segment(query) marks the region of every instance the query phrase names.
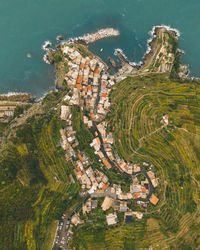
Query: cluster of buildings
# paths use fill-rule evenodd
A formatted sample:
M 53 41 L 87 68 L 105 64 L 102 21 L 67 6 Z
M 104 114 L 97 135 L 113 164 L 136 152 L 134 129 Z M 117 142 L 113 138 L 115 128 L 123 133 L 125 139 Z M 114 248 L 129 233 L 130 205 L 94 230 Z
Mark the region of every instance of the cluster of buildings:
M 143 217 L 143 213 L 142 213 L 138 211 L 129 211 L 124 213 L 124 219 L 125 223 L 132 223 L 133 221 L 133 217 L 135 217 L 137 219 L 141 220 Z M 118 220 L 117 214 L 115 211 L 114 213 L 110 213 L 107 215 L 106 216 L 106 221 L 108 226 L 117 224 Z
M 0 122 L 5 122 L 6 124 L 9 120 L 9 118 L 14 116 L 14 112 L 16 107 L 20 107 L 22 108 L 26 105 L 31 103 L 32 99 L 29 93 L 14 93 L 10 92 L 7 94 L 0 94 Z
M 96 200 L 89 198 L 85 204 L 83 205 L 82 210 L 84 216 L 87 214 L 85 213 L 90 213 L 92 210 L 97 208 L 98 204 L 98 200 Z
M 82 156 L 79 154 L 78 156 L 80 160 L 76 161 L 75 164 L 75 172 L 74 170 L 77 179 L 78 179 L 82 187 L 82 190 L 87 190 L 88 193 L 91 194 L 95 192 L 97 190 L 102 190 L 102 191 L 106 190 L 109 186 L 110 184 L 106 175 L 102 172 L 96 169 L 94 171 L 93 169 L 90 165 L 88 168 L 86 164 L 84 164 L 84 160 Z
M 11 117 L 14 115 L 14 111 L 16 107 L 16 105 L 0 105 L 0 118 Z
M 96 126 L 101 136 L 99 137 L 98 135 L 97 137 L 93 139 L 92 143 L 89 145 L 95 149 L 95 154 L 97 154 L 106 168 L 108 169 L 112 168 L 111 167 L 110 161 L 114 161 L 114 157 L 112 152 L 113 136 L 112 132 L 106 133 L 106 131 L 107 123 L 104 121 L 100 123 Z M 109 162 L 108 160 L 109 158 Z
M 110 109 L 109 94 L 114 83 L 113 78 L 106 73 L 104 64 L 99 60 L 95 58 L 83 57 L 76 48 L 64 45 L 62 48 L 69 69 L 66 75 L 65 79 L 70 90 L 70 94 L 66 95 L 63 100 L 67 104 L 61 106 L 61 111 L 60 118 L 66 121 L 66 127 L 60 130 L 61 138 L 61 146 L 66 152 L 66 160 L 72 160 L 74 167 L 74 173 L 82 188 L 82 193 L 88 193 L 91 197 L 82 205 L 82 212 L 84 216 L 89 213 L 98 206 L 98 198 L 105 197 L 100 207 L 104 211 L 108 211 L 111 207 L 114 212 L 107 215 L 106 220 L 108 225 L 113 225 L 117 223 L 117 212 L 124 212 L 124 219 L 128 224 L 134 216 L 138 219 L 142 219 L 143 215 L 141 212 L 131 211 L 128 205 L 133 199 L 139 205 L 147 206 L 149 202 L 156 206 L 159 199 L 153 194 L 152 189 L 158 186 L 158 180 L 152 171 L 148 171 L 141 170 L 141 165 L 127 163 L 119 157 L 113 154 L 112 145 L 114 141 L 112 132 L 107 132 L 107 122 L 103 120 Z M 73 129 L 72 124 L 72 115 L 70 110 L 72 105 L 79 105 L 82 111 L 85 110 L 83 118 L 84 124 L 89 128 L 94 128 L 95 137 L 89 145 L 94 148 L 96 154 L 107 169 L 109 169 L 114 165 L 123 173 L 130 175 L 133 181 L 128 192 L 123 192 L 121 186 L 116 184 L 110 185 L 108 177 L 102 172 L 92 167 L 87 156 L 83 153 L 75 149 L 78 144 L 76 137 L 76 133 Z M 71 220 L 72 224 L 77 225 L 82 223 L 78 214 L 75 214 Z M 142 164 L 148 166 L 147 162 Z
M 84 105 L 85 109 L 89 111 L 91 120 L 102 120 L 105 116 L 107 111 L 109 111 L 110 107 L 109 99 L 108 95 L 111 90 L 110 88 L 114 83 L 114 78 L 107 73 L 106 73 L 104 64 L 97 58 L 83 57 L 76 48 L 63 45 L 62 50 L 69 69 L 65 77 L 68 86 L 72 92 L 72 96 L 69 101 L 69 105 Z
M 64 129 L 60 129 L 61 141 L 61 146 L 65 151 L 66 152 L 65 155 L 66 160 L 68 161 L 72 159 L 72 157 L 76 157 L 76 152 L 74 148 L 79 144 L 78 140 L 76 138 L 76 131 L 73 130 L 71 118 L 72 118 L 72 113 L 71 115 L 70 107 L 65 105 L 62 105 L 61 108 L 61 113 L 60 118 L 65 121 L 66 121 L 66 126 Z

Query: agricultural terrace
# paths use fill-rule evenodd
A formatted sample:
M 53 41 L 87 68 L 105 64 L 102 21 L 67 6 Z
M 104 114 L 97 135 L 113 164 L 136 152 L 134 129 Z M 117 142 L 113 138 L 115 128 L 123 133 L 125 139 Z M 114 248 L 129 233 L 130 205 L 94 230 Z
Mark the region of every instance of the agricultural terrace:
M 60 134 L 59 130 L 63 127 L 62 121 L 58 119 L 60 112 L 60 102 L 66 92 L 60 92 L 58 93 L 52 92 L 45 97 L 39 107 L 41 112 L 35 113 L 26 120 L 26 122 L 14 129 L 11 129 L 12 123 L 7 127 L 9 134 L 7 140 L 7 144 L 5 145 L 0 157 L 0 221 L 0 249 L 28 249 L 32 250 L 41 249 L 51 249 L 55 231 L 58 221 L 66 211 L 74 208 L 80 199 L 78 194 L 80 189 L 78 183 L 71 183 L 70 174 L 73 174 L 73 166 L 65 161 L 64 152 L 60 146 Z
M 148 76 L 128 78 L 114 86 L 110 96 L 112 105 L 111 111 L 106 118 L 109 123 L 108 130 L 114 130 L 115 138 L 115 143 L 114 147 L 118 154 L 128 162 L 148 162 L 152 164 L 157 177 L 159 177 L 159 189 L 154 189 L 160 200 L 157 206 L 150 206 L 146 208 L 139 207 L 133 203 L 131 208 L 144 212 L 144 217 L 142 221 L 134 219 L 132 224 L 126 224 L 122 215 L 117 213 L 119 222 L 116 226 L 107 226 L 105 220 L 105 212 L 101 210 L 100 206 L 89 215 L 85 223 L 81 225 L 76 229 L 70 247 L 78 249 L 145 249 L 151 247 L 155 249 L 196 249 L 200 242 L 199 234 L 200 230 L 199 203 L 199 190 L 200 172 L 199 168 L 200 158 L 199 148 L 200 136 L 200 107 L 199 102 L 200 86 L 195 82 L 182 83 L 170 81 L 168 74 L 149 74 Z M 168 121 L 164 121 L 163 117 L 168 117 Z M 111 208 L 108 212 L 113 212 Z
M 166 236 L 159 244 L 165 244 L 176 247 L 180 247 L 183 242 L 193 247 L 198 240 L 200 218 L 199 215 L 199 201 L 200 193 L 199 189 L 200 173 L 200 152 L 199 148 L 200 142 L 200 84 L 193 82 L 178 83 L 170 81 L 167 74 L 152 74 L 147 76 L 128 78 L 116 85 L 111 94 L 112 110 L 107 117 L 111 127 L 115 127 L 115 147 L 121 157 L 129 162 L 146 161 L 154 165 L 156 174 L 159 178 L 160 186 L 157 192 L 160 199 L 159 205 L 148 210 L 148 215 L 156 220 L 160 226 L 160 230 Z M 164 115 L 169 115 L 168 124 L 163 121 Z M 146 239 L 145 233 L 143 239 Z

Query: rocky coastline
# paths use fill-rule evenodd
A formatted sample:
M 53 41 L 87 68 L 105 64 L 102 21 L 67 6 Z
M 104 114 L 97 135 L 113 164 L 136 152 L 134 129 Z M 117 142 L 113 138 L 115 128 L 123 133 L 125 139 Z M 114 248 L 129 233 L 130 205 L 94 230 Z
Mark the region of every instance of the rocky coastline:
M 108 57 L 108 61 L 111 65 L 117 71 L 125 65 L 130 73 L 131 67 L 134 72 L 143 69 L 149 62 L 153 56 L 156 48 L 158 44 L 157 43 L 157 34 L 160 29 L 166 29 L 169 33 L 173 33 L 177 41 L 180 36 L 180 32 L 177 30 L 165 25 L 158 25 L 153 27 L 149 33 L 150 37 L 147 41 L 147 48 L 145 53 L 141 61 L 137 63 L 138 62 L 133 62 L 129 61 L 127 57 L 121 49 L 116 49 L 114 54 L 118 57 L 121 63 L 121 66 L 118 65 L 112 57 Z M 67 40 L 63 40 L 63 36 L 57 36 L 57 40 L 60 40 L 60 44 L 56 46 L 56 48 L 51 47 L 52 43 L 49 41 L 45 41 L 41 48 L 46 52 L 43 57 L 44 62 L 51 65 L 51 61 L 49 59 L 49 52 L 54 52 L 58 49 L 60 45 L 67 44 L 71 44 L 76 43 L 82 45 L 88 51 L 92 54 L 92 52 L 88 50 L 87 44 L 93 43 L 101 39 L 118 36 L 121 34 L 118 30 L 111 28 L 104 28 L 106 29 L 101 29 L 96 32 L 78 37 L 74 38 L 71 38 Z M 32 97 L 30 93 L 16 93 L 12 92 L 14 93 L 2 94 L 0 96 L 0 101 L 25 101 L 32 102 L 36 99 Z M 180 76 L 185 78 L 194 79 L 193 77 L 189 77 L 190 72 L 189 69 L 189 65 L 184 65 L 180 64 Z M 106 66 L 109 71 L 109 66 L 101 59 L 101 60 Z M 178 49 L 181 56 L 185 52 Z

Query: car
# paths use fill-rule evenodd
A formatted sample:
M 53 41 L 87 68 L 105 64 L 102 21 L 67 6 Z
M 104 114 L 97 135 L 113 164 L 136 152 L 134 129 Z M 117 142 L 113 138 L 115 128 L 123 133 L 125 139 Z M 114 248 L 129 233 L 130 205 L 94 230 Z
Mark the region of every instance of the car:
M 65 240 L 61 240 L 61 244 L 64 244 L 65 242 Z

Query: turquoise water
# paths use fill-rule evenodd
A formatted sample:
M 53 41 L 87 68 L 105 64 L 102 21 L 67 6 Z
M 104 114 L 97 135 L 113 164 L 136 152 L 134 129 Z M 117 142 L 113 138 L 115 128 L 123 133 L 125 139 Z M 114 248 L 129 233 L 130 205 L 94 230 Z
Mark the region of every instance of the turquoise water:
M 178 29 L 181 33 L 179 47 L 185 51 L 183 58 L 183 62 L 190 65 L 191 74 L 200 77 L 200 15 L 200 0 L 125 0 L 121 1 L 117 0 L 78 0 L 74 1 L 64 0 L 0 0 L 0 29 L 1 33 L 0 44 L 0 92 L 3 93 L 10 91 L 27 91 L 39 97 L 54 86 L 54 74 L 53 67 L 45 64 L 42 60 L 43 52 L 40 47 L 45 40 L 50 40 L 56 44 L 55 36 L 59 35 L 63 35 L 67 38 L 77 36 L 89 32 L 93 32 L 100 28 L 111 27 L 119 29 L 121 33 L 121 37 L 100 41 L 90 46 L 90 48 L 104 59 L 113 54 L 115 48 L 122 48 L 125 53 L 131 61 L 140 61 L 146 49 L 146 42 L 149 36 L 148 33 L 154 25 L 165 24 Z M 27 58 L 27 53 L 32 53 L 32 58 Z M 105 50 L 100 52 L 101 47 Z

